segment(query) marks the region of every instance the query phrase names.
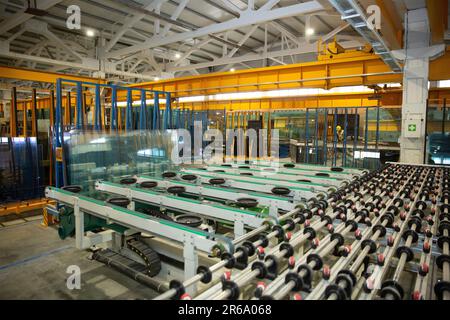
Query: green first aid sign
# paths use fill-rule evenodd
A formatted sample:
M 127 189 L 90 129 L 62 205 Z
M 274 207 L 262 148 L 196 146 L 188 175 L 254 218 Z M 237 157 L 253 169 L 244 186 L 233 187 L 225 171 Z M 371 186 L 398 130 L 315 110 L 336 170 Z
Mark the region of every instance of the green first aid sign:
M 416 132 L 417 128 L 415 124 L 412 124 L 408 126 L 408 131 L 411 132 Z

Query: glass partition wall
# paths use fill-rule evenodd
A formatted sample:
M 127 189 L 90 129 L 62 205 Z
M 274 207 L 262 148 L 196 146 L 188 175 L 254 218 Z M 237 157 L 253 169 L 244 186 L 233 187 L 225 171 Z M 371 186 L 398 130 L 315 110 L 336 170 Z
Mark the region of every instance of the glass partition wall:
M 297 162 L 330 166 L 337 166 L 365 168 L 373 169 L 388 161 L 398 161 L 400 149 L 399 144 L 401 121 L 401 106 L 393 107 L 372 107 L 318 108 L 287 110 L 269 110 L 256 112 L 262 120 L 262 127 L 269 130 L 278 129 L 280 138 L 280 157 L 286 156 Z M 246 128 L 247 119 L 252 116 L 249 112 L 236 112 L 227 112 L 227 128 Z M 287 155 L 284 151 L 287 145 L 288 150 Z
M 426 141 L 426 157 L 425 162 L 429 164 L 450 165 L 450 112 L 447 99 L 429 99 L 427 108 L 426 131 L 427 138 Z

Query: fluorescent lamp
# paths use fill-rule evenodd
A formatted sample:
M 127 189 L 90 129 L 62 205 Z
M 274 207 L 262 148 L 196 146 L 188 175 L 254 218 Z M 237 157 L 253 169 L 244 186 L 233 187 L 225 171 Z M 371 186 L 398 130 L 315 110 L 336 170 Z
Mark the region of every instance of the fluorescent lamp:
M 360 159 L 369 158 L 376 159 L 380 159 L 380 152 L 375 152 L 359 151 L 355 151 L 354 156 L 355 159 Z
M 93 144 L 97 144 L 106 143 L 106 138 L 100 138 L 98 139 L 93 140 L 89 143 Z
M 179 97 L 179 103 L 188 103 L 210 101 L 248 100 L 254 99 L 275 98 L 292 97 L 311 96 L 327 94 L 334 94 L 338 93 L 340 94 L 363 93 L 373 93 L 373 90 L 365 86 L 349 86 L 345 87 L 337 87 L 329 90 L 309 88 L 295 89 L 264 91 L 244 92 L 230 93 L 226 93 L 204 96 L 206 95 L 186 97 Z M 118 107 L 127 107 L 127 101 L 116 102 Z M 152 105 L 154 101 L 153 99 L 146 99 L 146 105 Z M 140 106 L 140 100 L 133 101 L 133 106 Z M 160 99 L 159 104 L 162 105 L 166 103 L 166 99 Z M 159 78 L 155 78 L 155 82 L 159 80 Z
M 314 35 L 315 31 L 313 28 L 307 28 L 305 32 L 306 34 L 306 36 L 310 36 Z

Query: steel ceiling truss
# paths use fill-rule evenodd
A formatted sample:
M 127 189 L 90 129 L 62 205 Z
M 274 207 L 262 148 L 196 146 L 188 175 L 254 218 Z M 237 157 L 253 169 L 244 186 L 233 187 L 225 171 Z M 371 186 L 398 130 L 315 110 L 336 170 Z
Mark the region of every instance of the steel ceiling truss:
M 402 68 L 401 66 L 392 54 L 390 50 L 380 34 L 375 28 L 371 29 L 367 18 L 363 10 L 355 0 L 329 0 L 329 1 L 341 15 L 343 20 L 347 21 L 352 26 L 373 48 L 375 53 L 380 56 L 383 61 L 395 72 L 401 72 Z
M 112 25 L 111 30 L 102 30 L 97 48 L 91 40 L 87 48 L 85 37 L 63 34 L 64 22 L 51 17 L 45 17 L 41 20 L 32 19 L 22 11 L 19 5 L 13 4 L 19 11 L 0 23 L 0 29 L 10 38 L 1 44 L 0 57 L 16 60 L 16 66 L 56 72 L 75 73 L 97 78 L 107 77 L 113 81 L 133 83 L 139 80 L 153 80 L 157 78 L 169 78 L 188 74 L 195 75 L 212 72 L 227 71 L 234 66 L 250 68 L 298 62 L 302 54 L 317 52 L 316 37 L 305 38 L 280 19 L 291 17 L 306 26 L 298 17 L 302 15 L 313 15 L 325 13 L 322 0 L 313 0 L 291 5 L 281 6 L 279 0 L 268 0 L 258 8 L 253 1 L 226 1 L 214 2 L 213 6 L 234 17 L 224 22 L 215 22 L 204 27 L 199 27 L 178 19 L 185 10 L 198 14 L 188 7 L 190 0 L 175 2 L 164 0 L 154 0 L 140 6 L 132 5 L 124 0 L 109 4 L 111 8 L 128 12 L 123 21 Z M 330 32 L 332 36 L 338 35 L 344 47 L 353 48 L 360 46 L 359 37 L 350 37 L 337 34 L 346 28 L 341 25 Z M 17 45 L 18 38 L 28 38 L 33 45 L 24 51 Z M 149 18 L 154 31 L 142 32 L 136 27 L 138 23 L 149 22 Z M 46 10 L 55 5 L 62 10 L 61 1 L 47 0 L 42 3 Z M 169 14 L 162 12 L 162 5 L 169 2 L 175 9 Z M 45 36 L 38 43 L 30 36 L 29 31 Z M 235 42 L 227 36 L 232 32 L 242 34 L 241 38 Z M 255 32 L 264 32 L 264 40 L 259 39 Z M 22 26 L 18 31 L 5 33 L 18 26 Z M 99 5 L 108 5 L 102 0 L 98 0 Z M 223 48 L 222 54 L 217 53 L 217 48 Z M 205 17 L 213 22 L 215 18 Z M 258 41 L 262 46 L 254 46 Z

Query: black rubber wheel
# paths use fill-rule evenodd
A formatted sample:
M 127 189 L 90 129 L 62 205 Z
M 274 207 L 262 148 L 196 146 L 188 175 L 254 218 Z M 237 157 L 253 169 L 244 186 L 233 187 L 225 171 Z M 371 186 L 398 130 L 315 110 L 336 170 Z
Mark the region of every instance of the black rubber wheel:
M 219 173 L 225 173 L 225 170 L 215 170 L 212 172 Z
M 281 187 L 275 187 L 270 191 L 273 193 L 277 195 L 286 195 L 290 194 L 291 190 L 289 188 Z
M 126 208 L 130 203 L 130 201 L 128 198 L 124 197 L 113 197 L 108 199 L 107 198 L 106 202 L 113 205 Z
M 239 198 L 241 199 L 237 199 L 236 202 L 240 207 L 247 208 L 252 208 L 257 206 L 258 205 L 258 201 L 256 199 L 250 198 Z
M 137 181 L 137 179 L 135 178 L 124 178 L 120 180 L 120 184 L 127 185 L 135 184 Z
M 143 181 L 145 182 L 141 182 L 140 185 L 141 188 L 150 189 L 158 186 L 158 182 L 154 181 Z
M 78 193 L 82 191 L 82 187 L 78 185 L 70 185 L 68 186 L 63 186 L 61 189 L 66 191 L 74 193 Z
M 245 176 L 253 176 L 253 173 L 245 172 L 241 172 L 240 175 Z
M 300 179 L 296 181 L 301 182 L 310 183 L 313 181 L 305 179 L 304 179 Z
M 164 172 L 162 175 L 163 178 L 171 178 L 176 177 L 177 174 L 174 172 Z
M 289 163 L 287 163 L 282 166 L 285 168 L 295 168 L 295 164 Z
M 182 180 L 189 181 L 193 181 L 197 179 L 197 176 L 195 175 L 189 174 L 185 174 L 187 175 L 183 175 L 182 178 L 181 176 Z
M 185 187 L 181 186 L 173 186 L 168 188 L 167 187 L 167 191 L 170 193 L 178 195 L 184 193 L 186 191 Z
M 225 167 L 232 167 L 232 165 L 230 164 L 223 164 L 220 166 Z
M 191 227 L 196 228 L 200 226 L 203 222 L 202 218 L 201 218 L 197 216 L 191 215 L 185 214 L 187 215 L 180 215 L 176 217 L 175 216 L 175 221 L 180 224 Z
M 328 177 L 331 176 L 327 173 L 317 173 L 314 175 L 321 177 Z
M 345 170 L 343 168 L 339 167 L 333 167 L 332 166 L 331 171 L 336 172 L 342 172 Z
M 240 166 L 237 168 L 242 169 L 250 169 L 250 166 Z
M 219 178 L 213 178 L 209 180 L 209 183 L 212 185 L 220 185 L 225 183 L 226 182 L 225 179 Z

